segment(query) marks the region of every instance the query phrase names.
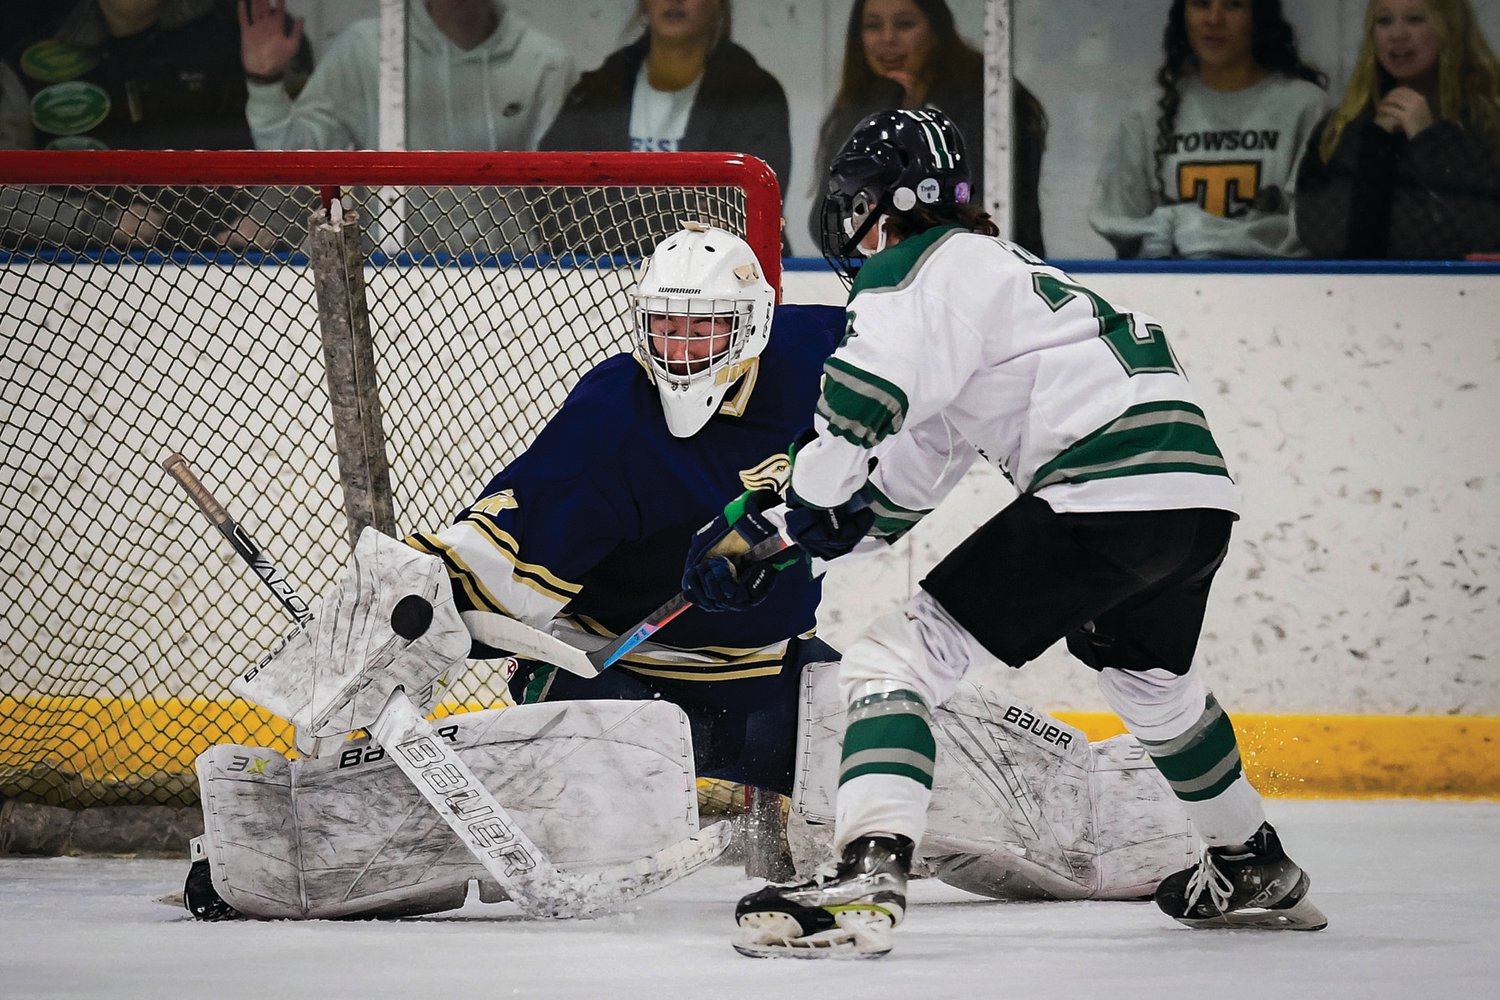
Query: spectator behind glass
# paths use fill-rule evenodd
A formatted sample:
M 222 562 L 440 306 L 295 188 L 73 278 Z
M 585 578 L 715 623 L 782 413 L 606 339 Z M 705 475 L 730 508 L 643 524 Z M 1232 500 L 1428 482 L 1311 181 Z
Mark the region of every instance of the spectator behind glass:
M 237 32 L 227 6 L 214 0 L 85 0 L 48 14 L 32 14 L 28 29 L 6 53 L 0 73 L 0 139 L 5 147 L 62 150 L 251 148 L 250 135 L 243 118 L 245 86 L 239 67 Z M 268 246 L 276 241 L 273 230 L 285 223 L 266 202 L 230 188 L 154 188 L 79 189 L 12 187 L 0 193 L 0 225 L 7 245 L 46 245 L 83 249 L 107 246 L 166 249 Z M 300 80 L 311 67 L 310 50 L 303 46 L 288 54 Z
M 560 42 L 536 30 L 496 0 L 413 0 L 408 7 L 407 84 L 407 147 L 424 150 L 533 150 L 554 118 L 575 75 L 571 57 Z M 356 21 L 336 37 L 298 98 L 291 101 L 279 83 L 302 29 L 299 19 L 289 32 L 284 25 L 284 1 L 276 7 L 268 0 L 239 0 L 244 71 L 249 81 L 246 112 L 256 147 L 263 149 L 376 149 L 378 144 L 379 18 Z
M 730 0 L 639 0 L 637 20 L 646 28 L 639 39 L 609 55 L 598 69 L 584 74 L 567 98 L 563 109 L 541 145 L 549 150 L 730 151 L 747 152 L 767 162 L 784 186 L 790 175 L 791 158 L 788 103 L 782 86 L 748 51 L 730 40 L 731 13 Z
M 833 104 L 821 125 L 809 228 L 816 246 L 822 246 L 822 205 L 829 163 L 857 124 L 870 113 L 884 109 L 935 107 L 949 114 L 964 136 L 977 137 L 969 143 L 973 204 L 983 204 L 983 55 L 959 37 L 951 10 L 944 0 L 856 0 L 847 25 L 840 85 Z M 1039 100 L 1016 80 L 1013 107 L 1015 137 L 1012 192 L 1014 241 L 1037 255 L 1045 256 L 1038 188 L 1048 122 Z
M 1325 106 L 1325 76 L 1302 61 L 1279 0 L 1173 0 L 1164 37 L 1165 58 L 1156 75 L 1161 93 L 1138 102 L 1124 119 L 1102 163 L 1088 214 L 1089 224 L 1112 244 L 1120 258 L 1288 257 L 1305 255 L 1290 222 L 1291 194 L 1298 157 Z
M 788 103 L 782 85 L 743 48 L 730 40 L 732 12 L 729 0 L 640 0 L 634 22 L 645 26 L 640 38 L 610 54 L 598 69 L 585 73 L 567 97 L 563 110 L 543 140 L 542 149 L 561 151 L 643 150 L 668 152 L 699 151 L 745 152 L 764 160 L 776 174 L 784 189 L 790 175 L 791 157 Z M 537 213 L 552 252 L 647 254 L 656 240 L 676 231 L 684 221 L 702 218 L 728 223 L 714 207 L 683 204 L 666 199 L 653 203 L 649 191 L 642 190 L 629 207 L 614 192 L 558 193 L 547 211 Z M 600 218 L 629 216 L 641 219 L 627 239 L 602 238 Z
M 1366 12 L 1364 39 L 1349 86 L 1339 106 L 1319 125 L 1304 156 L 1298 180 L 1295 213 L 1299 235 L 1316 256 L 1334 258 L 1456 259 L 1471 253 L 1500 253 L 1500 64 L 1484 39 L 1467 0 L 1372 0 Z

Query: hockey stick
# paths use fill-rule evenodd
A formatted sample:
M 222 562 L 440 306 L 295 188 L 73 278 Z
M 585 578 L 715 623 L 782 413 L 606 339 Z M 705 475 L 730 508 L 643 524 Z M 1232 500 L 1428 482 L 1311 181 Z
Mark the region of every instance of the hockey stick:
M 250 673 L 257 673 L 263 667 L 312 621 L 313 617 L 310 607 L 287 577 L 267 556 L 192 471 L 183 455 L 174 451 L 161 462 L 167 472 L 174 477 L 204 514 L 267 587 L 280 605 L 297 623 L 292 631 L 280 637 L 255 665 Z M 311 756 L 317 756 L 321 746 L 321 738 L 311 737 L 306 749 Z
M 298 626 L 305 626 L 313 617 L 311 610 L 282 571 L 272 563 L 238 523 L 229 514 L 190 469 L 184 456 L 175 451 L 160 463 L 181 485 L 201 510 L 270 590 L 280 604 L 295 620 Z
M 684 593 L 680 592 L 647 616 L 633 628 L 623 633 L 607 645 L 586 655 L 599 672 L 615 663 L 693 605 Z M 722 549 L 711 554 L 728 558 L 737 565 L 750 564 L 768 559 L 797 544 L 786 528 L 787 504 L 783 504 L 764 510 L 764 516 L 778 529 L 778 533 L 740 551 Z M 855 493 L 843 506 L 850 513 L 869 507 L 869 499 L 861 491 Z M 725 540 L 738 539 L 732 532 Z
M 686 594 L 679 592 L 647 616 L 632 629 L 622 634 L 606 646 L 587 654 L 588 660 L 601 672 L 619 660 L 681 614 L 693 606 Z M 746 549 L 743 554 L 732 558 L 737 564 L 754 563 L 771 557 L 796 544 L 786 534 L 778 534 Z
M 370 730 L 372 738 L 391 753 L 396 764 L 487 872 L 525 912 L 533 916 L 580 917 L 606 912 L 683 877 L 722 854 L 733 836 L 731 824 L 724 820 L 640 860 L 581 874 L 562 874 L 524 832 L 398 687 L 390 695 Z M 162 464 L 182 484 L 203 511 L 298 622 L 297 632 L 313 617 L 307 603 L 296 593 L 287 579 L 188 468 L 185 458 L 174 452 Z

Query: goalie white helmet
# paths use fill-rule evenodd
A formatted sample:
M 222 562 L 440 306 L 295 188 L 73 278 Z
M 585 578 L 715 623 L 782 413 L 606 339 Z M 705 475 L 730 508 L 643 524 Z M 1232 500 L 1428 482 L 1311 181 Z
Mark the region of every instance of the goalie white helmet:
M 682 230 L 659 242 L 635 289 L 636 353 L 658 389 L 668 429 L 675 437 L 686 438 L 696 434 L 720 408 L 727 392 L 751 370 L 768 342 L 775 296 L 751 248 L 744 240 L 728 231 L 698 223 L 686 223 Z

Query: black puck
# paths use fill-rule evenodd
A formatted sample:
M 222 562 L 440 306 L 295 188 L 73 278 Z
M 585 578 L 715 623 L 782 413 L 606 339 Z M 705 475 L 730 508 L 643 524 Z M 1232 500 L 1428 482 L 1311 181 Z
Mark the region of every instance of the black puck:
M 402 598 L 394 607 L 391 616 L 391 626 L 395 633 L 408 641 L 413 641 L 424 635 L 432 623 L 434 612 L 430 602 L 418 595 L 412 594 Z

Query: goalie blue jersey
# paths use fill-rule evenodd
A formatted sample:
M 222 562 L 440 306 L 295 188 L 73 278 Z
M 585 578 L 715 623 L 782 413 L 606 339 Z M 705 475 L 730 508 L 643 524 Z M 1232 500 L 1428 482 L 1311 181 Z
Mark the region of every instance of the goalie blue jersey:
M 497 611 L 544 629 L 554 623 L 596 636 L 613 638 L 678 593 L 690 536 L 744 489 L 784 486 L 789 469 L 788 445 L 812 420 L 824 362 L 844 333 L 845 310 L 829 306 L 777 306 L 768 345 L 753 369 L 727 395 L 718 413 L 692 438 L 680 439 L 669 434 L 655 385 L 633 354 L 614 355 L 584 375 L 528 449 L 497 474 L 453 526 L 439 533 L 413 535 L 409 541 L 446 559 L 461 609 Z M 689 609 L 617 665 L 647 677 L 681 681 L 720 681 L 772 676 L 781 672 L 788 639 L 813 631 L 821 586 L 799 567 L 786 572 L 761 605 L 733 615 Z

